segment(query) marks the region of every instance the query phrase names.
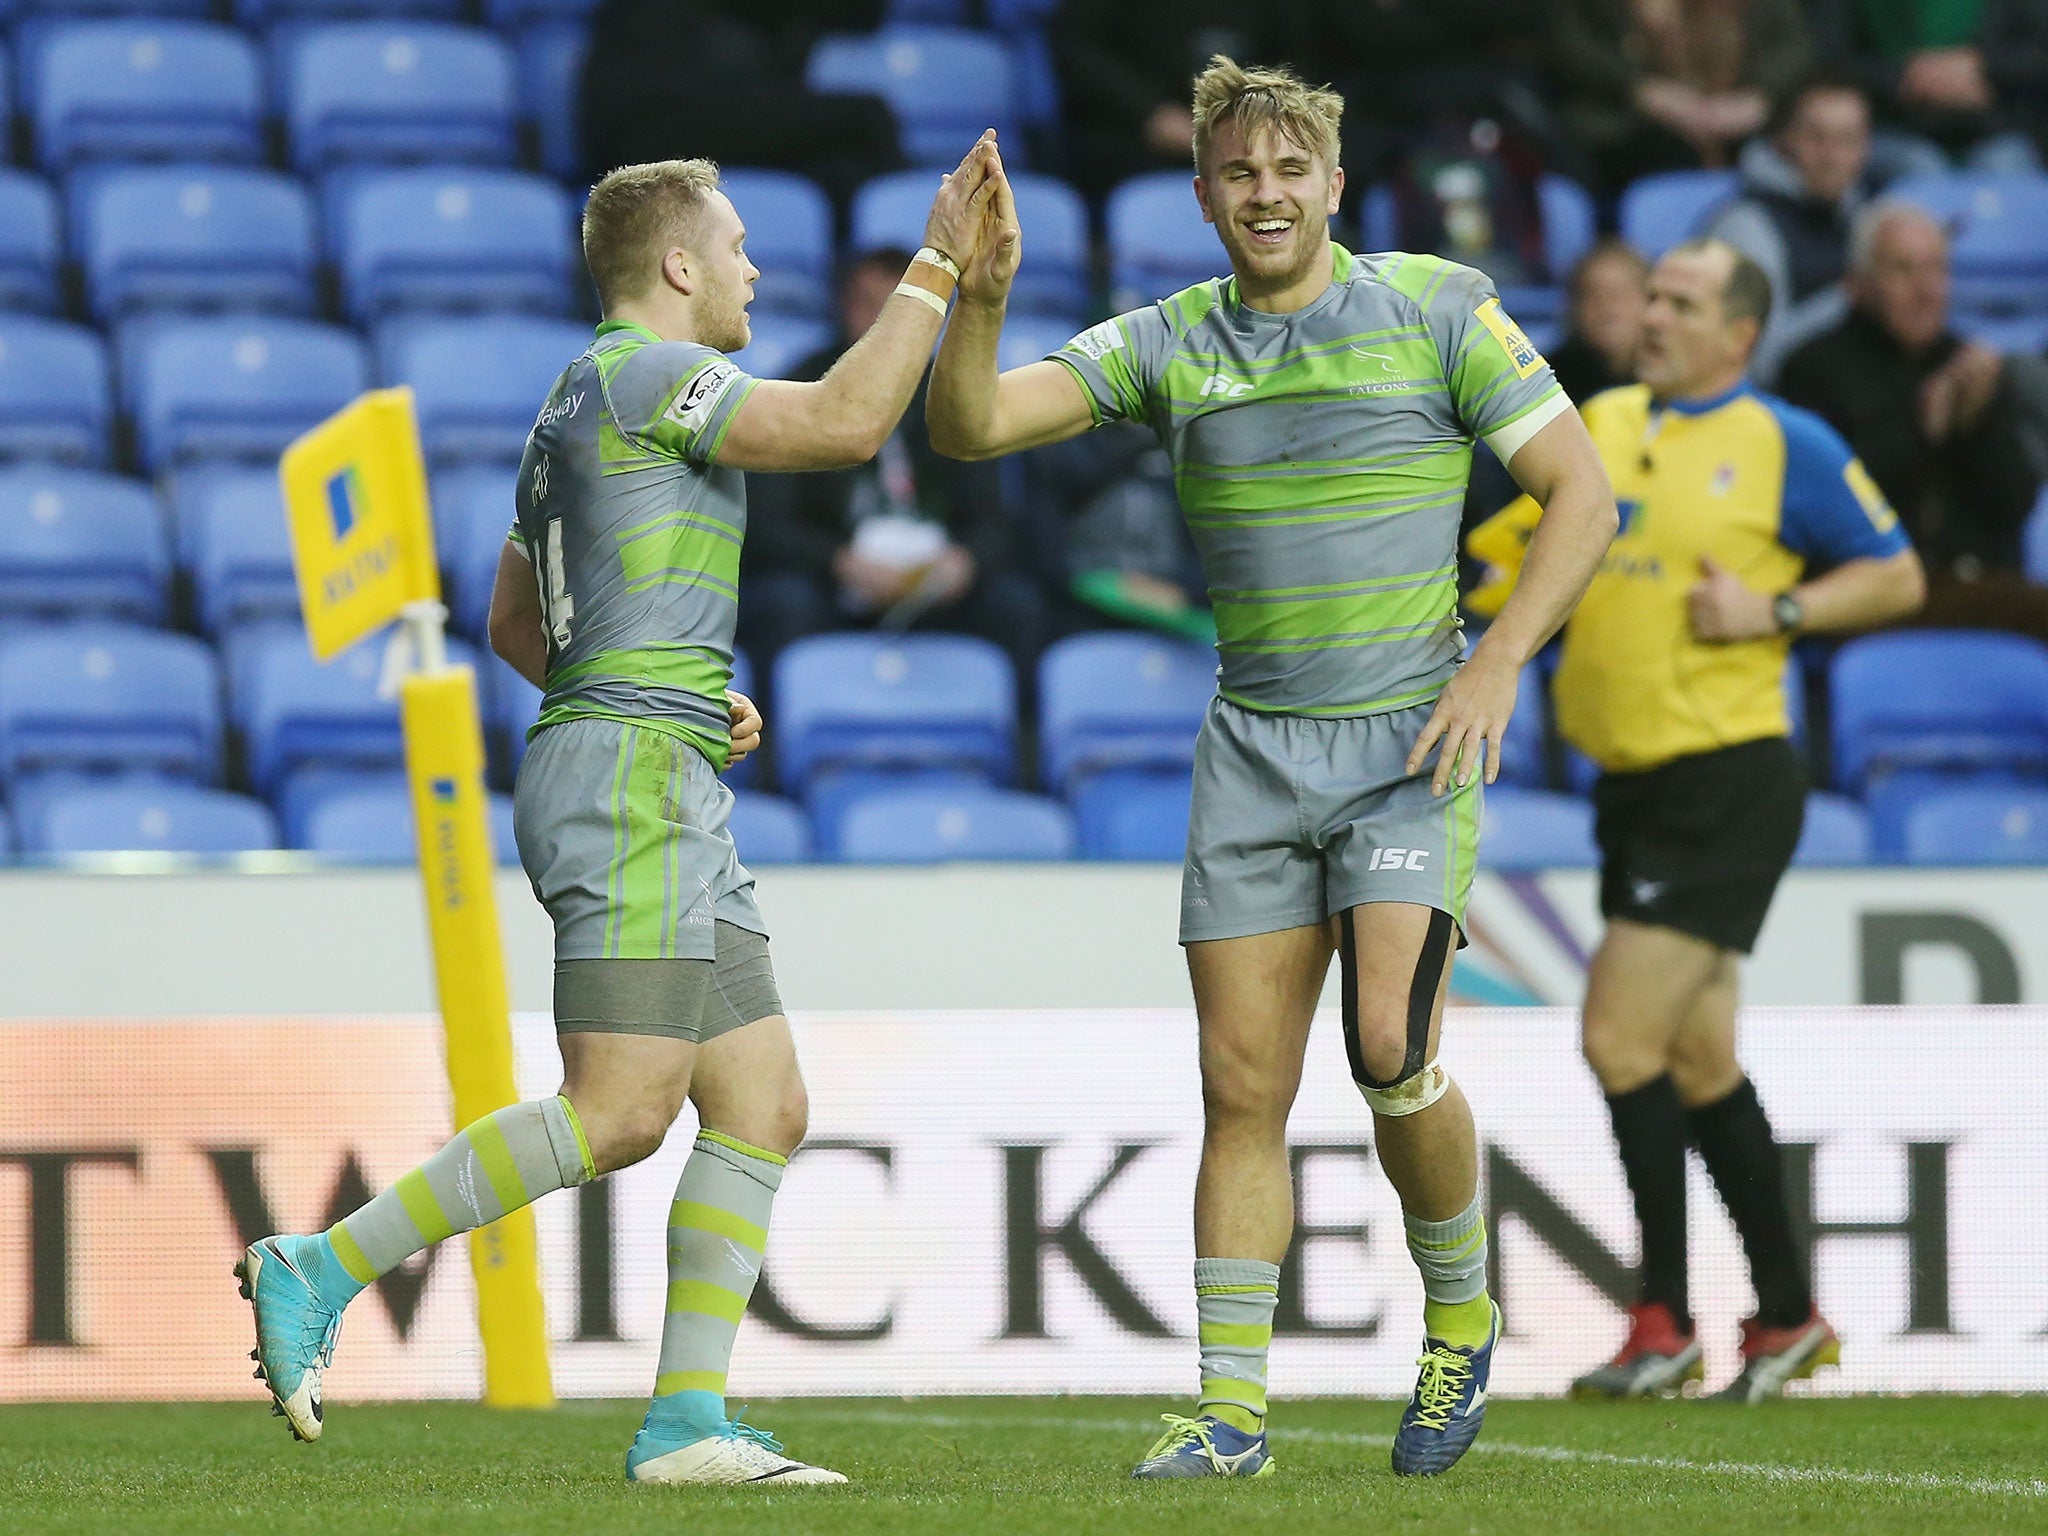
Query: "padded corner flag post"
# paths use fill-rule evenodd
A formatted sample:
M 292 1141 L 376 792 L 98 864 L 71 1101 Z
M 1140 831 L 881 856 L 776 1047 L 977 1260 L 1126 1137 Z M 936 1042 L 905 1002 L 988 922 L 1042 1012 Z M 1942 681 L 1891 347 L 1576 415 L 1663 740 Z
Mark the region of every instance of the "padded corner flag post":
M 402 662 L 401 715 L 456 1127 L 464 1126 L 516 1101 L 508 996 L 494 889 L 495 867 L 486 812 L 483 747 L 473 668 L 448 663 L 426 484 L 411 392 L 402 388 L 370 392 L 290 445 L 281 459 L 280 471 L 309 643 L 322 661 L 398 619 L 388 662 Z M 532 1211 L 524 1208 L 472 1233 L 470 1242 L 485 1366 L 484 1400 L 497 1408 L 554 1405 Z

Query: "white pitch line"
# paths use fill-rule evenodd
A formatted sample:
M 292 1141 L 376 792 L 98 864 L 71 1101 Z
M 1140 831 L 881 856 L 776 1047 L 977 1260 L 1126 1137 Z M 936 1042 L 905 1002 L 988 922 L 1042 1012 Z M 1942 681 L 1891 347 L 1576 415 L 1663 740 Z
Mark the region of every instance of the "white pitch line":
M 1963 1478 L 1934 1473 L 1885 1473 L 1826 1467 L 1805 1467 L 1637 1455 L 1482 1439 L 1473 1446 L 1474 1452 L 1536 1460 L 1682 1472 L 1800 1485 L 1845 1485 L 2003 1497 L 2048 1498 L 2048 1480 Z M 1140 1434 L 1153 1427 L 1152 1421 L 1039 1417 L 984 1417 L 834 1409 L 814 1416 L 919 1427 L 965 1429 L 987 1426 L 1072 1431 L 1117 1430 Z M 1272 1430 L 1273 1438 L 1376 1448 L 1389 1446 L 1391 1436 L 1285 1427 Z

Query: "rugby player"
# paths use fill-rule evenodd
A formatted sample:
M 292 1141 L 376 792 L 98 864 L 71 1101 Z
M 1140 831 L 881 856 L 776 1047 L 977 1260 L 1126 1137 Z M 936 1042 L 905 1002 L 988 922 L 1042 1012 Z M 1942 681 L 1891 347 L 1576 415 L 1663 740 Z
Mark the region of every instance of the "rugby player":
M 758 1276 L 773 1197 L 806 1126 L 807 1099 L 771 967 L 765 927 L 726 825 L 733 796 L 719 781 L 732 731 L 758 728 L 750 710 L 733 719 L 728 694 L 745 512 L 744 470 L 825 470 L 872 459 L 906 408 L 930 355 L 960 268 L 984 230 L 997 160 L 992 131 L 941 182 L 920 251 L 871 330 L 817 383 L 753 380 L 724 356 L 747 345 L 753 280 L 742 221 L 707 160 L 624 166 L 596 184 L 583 217 L 583 249 L 605 316 L 590 347 L 558 378 L 541 409 L 518 472 L 517 524 L 500 561 L 489 626 L 495 649 L 546 690 L 515 792 L 521 862 L 556 928 L 554 1011 L 566 1076 L 560 1094 L 492 1113 L 323 1235 L 266 1237 L 237 1266 L 256 1316 L 259 1371 L 296 1436 L 312 1441 L 322 1430 L 321 1383 L 349 1299 L 418 1250 L 651 1155 L 688 1099 L 701 1122 L 669 1215 L 667 1308 L 652 1404 L 625 1461 L 630 1481 L 770 1485 L 845 1482 L 841 1474 L 788 1458 L 770 1435 L 727 1417 L 724 1393 L 734 1336 Z
M 1425 1293 L 1422 1368 L 1391 1452 L 1396 1473 L 1435 1474 L 1453 1465 L 1479 1431 L 1500 1316 L 1489 1297 L 1472 1113 L 1436 1059 L 1443 1000 L 1472 876 L 1483 780 L 1494 778 L 1521 667 L 1566 617 L 1617 524 L 1612 495 L 1581 421 L 1482 273 L 1431 256 L 1354 254 L 1332 243 L 1327 222 L 1338 206 L 1341 98 L 1280 69 L 1247 69 L 1219 55 L 1194 84 L 1195 196 L 1233 271 L 1085 331 L 1047 360 L 997 374 L 997 340 L 1022 244 L 1007 183 L 999 181 L 983 252 L 969 265 L 928 393 L 927 420 L 940 451 L 978 459 L 1065 439 L 1114 419 L 1146 422 L 1173 456 L 1181 504 L 1203 560 L 1219 635 L 1220 687 L 1198 742 L 1181 920 L 1199 1022 L 1205 1129 L 1194 1211 L 1201 1389 L 1193 1416 L 1173 1416 L 1135 1476 L 1265 1475 L 1266 1364 L 1280 1268 L 1294 1222 L 1285 1127 L 1332 952 L 1339 956 L 1345 1042 L 1352 1074 L 1375 1117 L 1380 1158 L 1400 1198 Z M 1482 438 L 1546 511 L 1520 589 L 1468 658 L 1457 615 L 1457 534 L 1475 438 Z

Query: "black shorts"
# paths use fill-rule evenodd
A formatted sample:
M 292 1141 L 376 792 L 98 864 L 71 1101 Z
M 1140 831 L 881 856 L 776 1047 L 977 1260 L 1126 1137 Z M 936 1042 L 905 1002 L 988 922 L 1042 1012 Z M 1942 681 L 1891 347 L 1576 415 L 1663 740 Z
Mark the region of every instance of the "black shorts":
M 1595 784 L 1596 834 L 1601 852 L 1601 908 L 1604 915 L 1673 929 L 1746 955 L 1755 943 L 1776 888 L 1792 858 L 1803 826 L 1806 775 L 1786 738 L 1770 738 L 1680 758 L 1645 772 L 1603 773 Z

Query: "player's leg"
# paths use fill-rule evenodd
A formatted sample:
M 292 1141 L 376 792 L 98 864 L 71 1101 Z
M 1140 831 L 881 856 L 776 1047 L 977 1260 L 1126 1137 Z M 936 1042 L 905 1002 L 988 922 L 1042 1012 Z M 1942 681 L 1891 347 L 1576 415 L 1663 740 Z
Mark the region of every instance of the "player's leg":
M 787 1458 L 774 1438 L 728 1418 L 725 1399 L 728 1370 L 739 1325 L 761 1271 L 773 1203 L 787 1164 L 806 1132 L 807 1096 L 762 935 L 721 920 L 717 925 L 718 960 L 691 1091 L 701 1127 L 676 1189 L 667 1230 L 667 1299 L 654 1395 L 626 1463 L 634 1481 L 681 1483 L 838 1483 L 843 1476 Z
M 1641 1247 L 1638 1300 L 1630 1309 L 1630 1330 L 1617 1355 L 1573 1383 L 1577 1395 L 1623 1398 L 1672 1391 L 1702 1375 L 1701 1353 L 1689 1307 L 1686 1177 L 1688 1125 L 1670 1069 L 1671 1052 L 1682 1025 L 1714 984 L 1725 956 L 1716 945 L 1673 929 L 1617 917 L 1612 919 L 1592 962 L 1582 1020 L 1582 1050 L 1602 1088 L 1638 1225 Z
M 1286 1144 L 1286 1124 L 1300 1081 L 1307 1039 L 1330 956 L 1328 929 L 1321 923 L 1262 934 L 1186 944 L 1197 1013 L 1205 1130 L 1195 1196 L 1196 1285 L 1201 1391 L 1193 1417 L 1168 1417 L 1168 1430 L 1133 1473 L 1140 1478 L 1262 1474 L 1271 1468 L 1265 1438 L 1267 1360 L 1281 1261 L 1291 1241 L 1293 1222 L 1292 1172 Z
M 1820 1366 L 1839 1361 L 1839 1340 L 1814 1305 L 1804 1257 L 1792 1232 L 1784 1185 L 1782 1157 L 1757 1093 L 1736 1058 L 1739 963 L 1735 955 L 1723 953 L 1715 975 L 1681 1025 L 1671 1048 L 1671 1074 L 1686 1110 L 1691 1135 L 1744 1244 L 1758 1301 L 1757 1314 L 1742 1325 L 1742 1370 L 1717 1397 L 1751 1404 L 1777 1394 L 1787 1381 L 1812 1375 Z

